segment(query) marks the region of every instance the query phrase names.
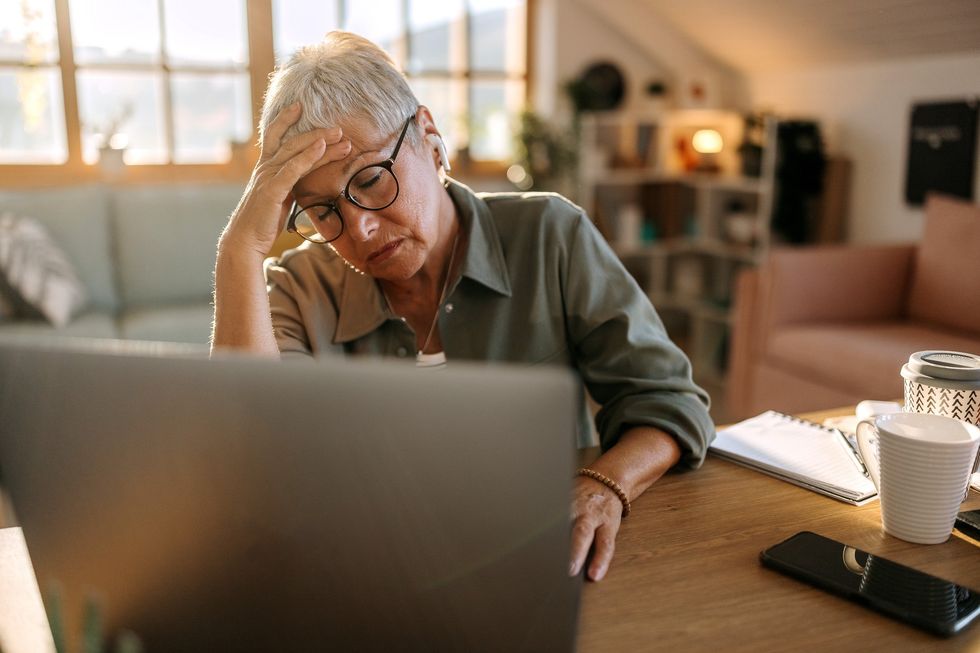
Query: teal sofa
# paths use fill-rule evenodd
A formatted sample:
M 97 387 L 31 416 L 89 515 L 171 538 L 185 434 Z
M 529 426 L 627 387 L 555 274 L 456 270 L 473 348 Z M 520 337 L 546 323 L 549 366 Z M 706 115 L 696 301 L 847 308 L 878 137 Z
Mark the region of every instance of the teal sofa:
M 72 262 L 88 293 L 87 306 L 61 329 L 40 320 L 0 320 L 0 337 L 11 335 L 43 335 L 145 340 L 205 344 L 209 341 L 212 316 L 213 272 L 217 239 L 241 195 L 244 186 L 238 184 L 198 185 L 111 186 L 89 185 L 52 189 L 0 190 L 0 212 L 9 211 L 41 221 Z

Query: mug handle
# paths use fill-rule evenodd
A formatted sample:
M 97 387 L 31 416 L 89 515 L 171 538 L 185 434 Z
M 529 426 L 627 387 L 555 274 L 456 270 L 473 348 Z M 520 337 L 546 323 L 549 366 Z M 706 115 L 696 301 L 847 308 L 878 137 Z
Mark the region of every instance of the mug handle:
M 972 477 L 980 468 L 980 447 L 979 445 L 971 472 L 967 476 L 964 494 L 962 501 L 966 501 L 969 497 Z
M 858 423 L 855 434 L 859 452 L 863 461 L 876 488 L 880 492 L 880 464 L 877 453 L 876 453 L 865 430 L 870 429 L 878 436 L 878 432 L 873 419 L 866 419 Z

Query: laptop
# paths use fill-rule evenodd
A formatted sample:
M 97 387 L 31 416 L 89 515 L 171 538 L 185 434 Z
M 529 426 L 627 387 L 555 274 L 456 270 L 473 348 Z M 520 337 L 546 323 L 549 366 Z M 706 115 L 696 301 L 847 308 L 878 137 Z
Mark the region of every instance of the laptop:
M 579 391 L 574 375 L 565 370 L 452 363 L 440 372 L 380 361 L 271 361 L 238 355 L 211 360 L 191 350 L 126 346 L 117 342 L 106 347 L 0 343 L 0 476 L 22 526 L 42 593 L 59 586 L 67 630 L 78 633 L 87 596 L 97 596 L 107 634 L 130 630 L 141 639 L 146 653 L 238 651 L 573 651 L 580 580 L 569 578 L 569 509 Z

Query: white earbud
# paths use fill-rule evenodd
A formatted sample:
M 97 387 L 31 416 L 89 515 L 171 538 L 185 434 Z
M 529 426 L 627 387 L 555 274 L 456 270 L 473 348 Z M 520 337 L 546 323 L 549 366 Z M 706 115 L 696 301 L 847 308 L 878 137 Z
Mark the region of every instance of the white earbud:
M 437 149 L 439 156 L 439 162 L 445 172 L 449 172 L 451 169 L 448 153 L 444 142 L 442 138 L 435 134 L 430 134 L 426 136 L 426 140 L 429 145 Z

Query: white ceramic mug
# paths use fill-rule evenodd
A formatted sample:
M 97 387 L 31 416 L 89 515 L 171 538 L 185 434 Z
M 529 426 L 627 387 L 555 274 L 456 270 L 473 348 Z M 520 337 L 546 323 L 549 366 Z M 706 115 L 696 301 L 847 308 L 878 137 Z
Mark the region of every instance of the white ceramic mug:
M 959 507 L 969 493 L 969 479 L 980 461 L 980 427 L 940 415 L 913 413 L 894 413 L 859 422 L 856 435 L 860 453 L 879 492 L 882 523 L 886 532 L 903 540 L 925 544 L 941 543 L 949 539 Z

